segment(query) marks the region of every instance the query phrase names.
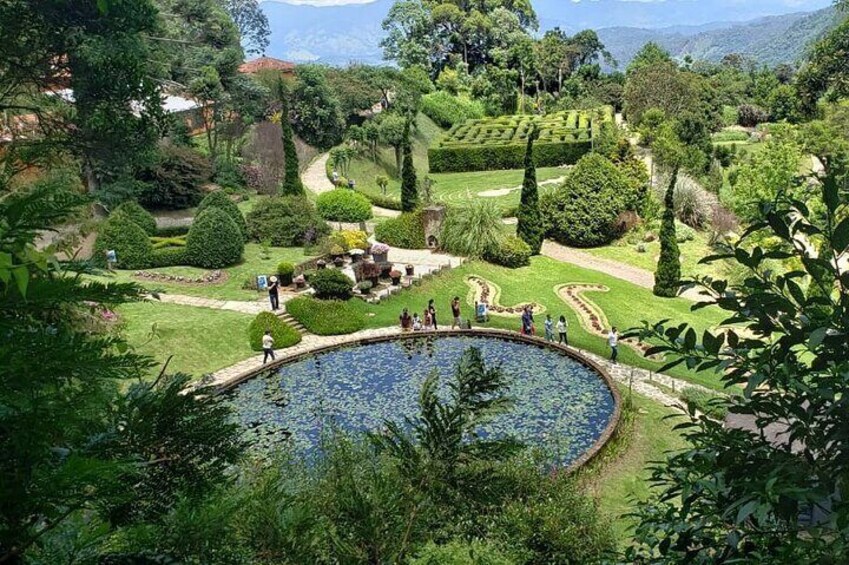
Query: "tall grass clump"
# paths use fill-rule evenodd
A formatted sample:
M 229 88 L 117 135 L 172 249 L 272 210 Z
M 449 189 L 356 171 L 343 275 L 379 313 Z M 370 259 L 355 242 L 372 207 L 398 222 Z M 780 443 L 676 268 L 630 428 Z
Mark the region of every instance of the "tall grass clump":
M 460 208 L 453 208 L 449 210 L 442 228 L 441 239 L 442 248 L 453 254 L 474 258 L 482 258 L 492 253 L 498 246 L 503 236 L 502 229 L 501 211 L 494 202 L 487 200 L 474 200 L 467 206 Z

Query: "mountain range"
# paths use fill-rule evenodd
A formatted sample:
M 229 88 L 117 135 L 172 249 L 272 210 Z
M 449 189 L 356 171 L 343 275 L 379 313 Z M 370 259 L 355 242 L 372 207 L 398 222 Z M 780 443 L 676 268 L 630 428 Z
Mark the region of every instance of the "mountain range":
M 678 58 L 689 55 L 696 59 L 718 60 L 728 53 L 741 53 L 769 65 L 799 61 L 811 43 L 837 24 L 839 18 L 829 0 L 658 0 L 625 1 L 621 0 L 532 0 L 540 21 L 540 33 L 556 26 L 572 34 L 582 29 L 596 29 L 608 49 L 623 68 L 647 41 L 656 41 Z M 309 4 L 320 0 L 263 1 L 262 7 L 269 19 L 272 35 L 268 55 L 297 62 L 315 61 L 333 65 L 343 65 L 353 61 L 378 65 L 384 62 L 379 44 L 384 34 L 381 24 L 394 0 L 381 0 L 352 4 L 336 1 L 327 6 L 317 6 Z

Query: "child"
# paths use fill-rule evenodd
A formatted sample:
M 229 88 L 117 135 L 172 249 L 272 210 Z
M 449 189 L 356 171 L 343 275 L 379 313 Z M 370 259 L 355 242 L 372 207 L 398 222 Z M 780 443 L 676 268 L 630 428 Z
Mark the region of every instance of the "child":
M 422 325 L 422 321 L 418 314 L 419 313 L 414 313 L 413 316 L 413 320 L 412 322 L 413 326 L 413 331 L 421 331 L 423 326 Z
M 568 323 L 564 315 L 561 315 L 557 324 L 557 330 L 559 334 L 559 339 L 558 343 L 564 345 L 568 346 L 568 342 L 567 333 Z
M 424 330 L 429 331 L 433 329 L 433 320 L 431 314 L 430 309 L 426 309 L 424 313 Z
M 272 361 L 275 360 L 275 356 L 273 348 L 274 340 L 271 334 L 271 330 L 266 330 L 264 335 L 262 338 L 262 346 L 264 354 L 263 365 L 265 365 L 270 356 Z
M 544 336 L 546 341 L 552 342 L 554 338 L 553 333 L 553 322 L 550 314 L 547 314 L 544 323 Z

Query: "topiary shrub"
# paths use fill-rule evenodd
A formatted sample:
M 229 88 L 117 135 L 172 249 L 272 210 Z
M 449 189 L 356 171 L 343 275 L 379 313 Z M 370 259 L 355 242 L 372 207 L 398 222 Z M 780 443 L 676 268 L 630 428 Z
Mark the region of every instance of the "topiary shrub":
M 203 268 L 214 269 L 223 268 L 237 263 L 241 261 L 244 248 L 244 240 L 237 226 L 227 213 L 216 207 L 210 207 L 196 218 L 188 234 L 186 242 L 186 260 L 191 265 Z
M 113 210 L 112 216 L 122 215 L 142 228 L 148 236 L 155 236 L 157 233 L 157 226 L 154 217 L 146 210 L 135 201 L 126 201 Z
M 492 200 L 484 199 L 477 199 L 470 202 L 468 206 L 460 208 L 452 208 L 448 210 L 441 230 L 440 239 L 441 247 L 451 253 L 472 258 L 484 258 L 497 247 L 502 238 L 502 219 L 500 209 Z
M 622 230 L 617 221 L 622 212 L 633 209 L 638 205 L 639 194 L 614 164 L 606 158 L 597 154 L 591 154 L 582 158 L 571 172 L 562 186 L 555 191 L 544 195 L 539 203 L 548 236 L 563 244 L 578 247 L 592 247 L 607 244 L 620 235 Z
M 317 271 L 310 277 L 309 282 L 312 287 L 315 291 L 315 297 L 324 300 L 348 300 L 351 296 L 354 283 L 349 277 L 339 270 L 333 269 L 322 269 Z
M 738 107 L 738 125 L 745 127 L 753 127 L 763 123 L 768 122 L 769 118 L 768 112 L 760 107 L 748 104 L 744 104 Z
M 539 134 L 535 125 L 528 137 L 525 159 L 525 171 L 518 214 L 517 235 L 527 243 L 533 254 L 539 254 L 542 244 L 545 230 L 543 225 L 539 208 L 539 201 L 536 171 L 534 164 L 533 144 Z
M 181 247 L 167 247 L 169 248 L 155 249 L 152 254 L 150 267 L 154 268 L 160 268 L 187 264 L 185 248 Z
M 115 250 L 117 260 L 116 267 L 123 269 L 142 269 L 147 268 L 151 265 L 153 250 L 149 237 L 141 227 L 124 215 L 120 214 L 109 218 L 99 225 L 97 232 L 97 236 L 94 247 L 94 262 L 101 266 L 106 266 L 106 251 Z
M 415 212 L 411 213 L 405 213 L 397 218 L 390 219 L 376 226 L 375 231 L 375 238 L 379 241 L 391 246 L 408 249 L 422 249 L 426 247 L 423 219 L 421 212 Z
M 261 312 L 254 319 L 249 326 L 248 331 L 248 337 L 251 349 L 254 351 L 262 351 L 262 338 L 269 329 L 271 331 L 271 335 L 274 340 L 274 348 L 278 349 L 290 347 L 299 343 L 302 338 L 301 334 L 293 328 L 284 322 L 272 312 Z
M 442 128 L 449 128 L 468 119 L 476 119 L 485 117 L 485 108 L 481 102 L 464 97 L 455 96 L 445 91 L 439 91 L 425 95 L 421 99 L 421 111 Z
M 215 207 L 222 210 L 232 219 L 237 226 L 245 241 L 247 240 L 247 225 L 244 217 L 238 207 L 228 195 L 222 191 L 214 191 L 205 196 L 199 205 L 196 214 L 198 216 L 209 207 Z
M 674 206 L 674 191 L 678 174 L 677 168 L 671 175 L 665 198 L 665 205 L 660 232 L 660 254 L 655 275 L 655 281 L 653 292 L 656 296 L 665 297 L 675 297 L 679 291 L 681 275 L 680 252 L 677 241 Z
M 357 192 L 349 189 L 338 189 L 320 194 L 316 201 L 317 210 L 323 219 L 331 221 L 356 223 L 362 222 L 372 218 L 371 203 L 368 198 Z
M 404 140 L 402 151 L 403 156 L 401 174 L 401 203 L 403 212 L 412 212 L 417 208 L 419 200 L 418 189 L 418 183 L 415 166 L 413 161 L 412 144 L 410 137 L 410 121 L 407 120 L 404 130 Z
M 520 238 L 512 235 L 503 238 L 499 242 L 490 252 L 486 257 L 486 260 L 492 263 L 510 268 L 518 268 L 530 265 L 530 258 L 532 254 L 532 250 L 528 244 Z
M 321 300 L 310 297 L 298 297 L 286 303 L 286 311 L 310 332 L 317 335 L 346 335 L 364 329 L 366 324 L 365 314 L 354 306 L 353 302 L 347 301 Z
M 249 238 L 254 241 L 261 242 L 269 241 L 273 246 L 284 247 L 291 247 L 314 243 L 331 232 L 330 226 L 320 217 L 311 203 L 304 197 L 287 196 L 260 200 L 253 209 L 246 217 Z
M 139 180 L 145 182 L 145 189 L 139 196 L 139 202 L 152 208 L 183 209 L 195 206 L 201 201 L 204 195 L 202 187 L 209 180 L 212 173 L 212 167 L 207 158 L 192 148 L 165 143 L 160 149 L 159 157 L 155 164 L 139 173 Z
M 284 285 L 284 286 L 292 284 L 295 270 L 294 264 L 285 261 L 281 262 L 277 265 L 277 275 L 279 279 L 280 284 Z

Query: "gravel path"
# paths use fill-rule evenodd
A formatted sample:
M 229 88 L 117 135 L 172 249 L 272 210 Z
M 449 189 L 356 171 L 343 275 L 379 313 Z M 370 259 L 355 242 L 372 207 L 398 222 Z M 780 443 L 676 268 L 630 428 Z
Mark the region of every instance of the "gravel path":
M 306 188 L 316 194 L 319 194 L 333 190 L 335 188 L 332 182 L 328 179 L 326 171 L 329 158 L 329 153 L 324 153 L 315 159 L 304 172 L 302 175 L 302 182 Z M 401 212 L 376 206 L 372 206 L 373 215 L 377 217 L 394 218 L 400 216 Z

